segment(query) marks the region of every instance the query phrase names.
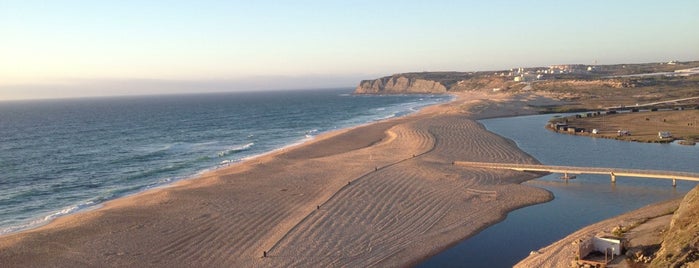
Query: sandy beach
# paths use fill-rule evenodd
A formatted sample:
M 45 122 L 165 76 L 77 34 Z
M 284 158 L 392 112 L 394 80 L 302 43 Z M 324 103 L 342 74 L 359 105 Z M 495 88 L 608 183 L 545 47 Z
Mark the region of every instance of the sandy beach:
M 62 217 L 40 228 L 0 237 L 0 261 L 3 267 L 145 266 L 166 267 L 363 267 L 370 266 L 393 267 L 414 264 L 454 244 L 503 219 L 508 211 L 552 199 L 549 192 L 519 183 L 535 178 L 535 174 L 461 167 L 452 165 L 453 161 L 477 161 L 519 163 L 537 163 L 535 159 L 518 149 L 514 143 L 485 130 L 475 119 L 535 113 L 526 103 L 549 101 L 542 96 L 496 94 L 481 92 L 459 93 L 453 102 L 426 108 L 416 114 L 322 135 L 312 141 L 210 172 L 170 186 L 115 200 L 98 209 Z

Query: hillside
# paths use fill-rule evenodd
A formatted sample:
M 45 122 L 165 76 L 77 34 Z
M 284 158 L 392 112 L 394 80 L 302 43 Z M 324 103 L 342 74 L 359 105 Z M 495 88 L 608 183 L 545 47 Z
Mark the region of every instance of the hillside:
M 695 267 L 699 266 L 699 185 L 686 194 L 682 202 L 672 218 L 668 231 L 666 232 L 660 249 L 651 263 L 651 267 Z
M 463 91 L 486 88 L 495 88 L 515 84 L 514 82 L 510 82 L 511 78 L 496 76 L 482 72 L 423 72 L 419 73 L 410 73 L 396 74 L 372 80 L 362 80 L 355 90 L 355 94 L 394 94 L 417 93 L 444 93 L 452 91 Z
M 699 70 L 695 69 L 691 72 L 677 72 L 681 70 L 687 70 L 699 67 L 699 61 L 684 62 L 602 65 L 589 65 L 575 64 L 540 67 L 519 68 L 507 70 L 470 72 L 425 72 L 401 73 L 375 79 L 361 81 L 355 90 L 355 94 L 381 94 L 442 93 L 477 90 L 488 90 L 510 92 L 529 90 L 551 92 L 564 100 L 572 102 L 570 109 L 579 109 L 591 105 L 597 106 L 611 104 L 633 104 L 638 98 L 653 99 L 663 98 L 666 93 L 675 96 L 696 95 L 699 79 L 696 74 Z

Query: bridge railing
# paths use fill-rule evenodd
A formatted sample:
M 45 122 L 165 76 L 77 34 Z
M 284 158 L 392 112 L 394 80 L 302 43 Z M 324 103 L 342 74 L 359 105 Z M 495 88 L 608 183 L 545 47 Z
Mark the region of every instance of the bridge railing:
M 699 173 L 659 170 L 635 169 L 604 167 L 589 167 L 567 166 L 560 166 L 533 164 L 499 163 L 481 162 L 454 161 L 454 164 L 465 166 L 502 169 L 539 171 L 545 171 L 559 173 L 574 173 L 603 174 L 631 176 L 637 175 L 638 176 L 688 180 L 695 181 L 699 181 Z

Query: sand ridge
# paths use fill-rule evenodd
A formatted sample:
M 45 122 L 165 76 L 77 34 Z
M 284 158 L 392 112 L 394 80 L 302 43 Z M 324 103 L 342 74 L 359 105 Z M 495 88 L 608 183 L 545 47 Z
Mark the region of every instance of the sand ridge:
M 436 253 L 502 219 L 509 210 L 551 199 L 550 192 L 518 184 L 537 175 L 459 167 L 451 164 L 454 160 L 533 163 L 537 161 L 520 150 L 511 142 L 487 131 L 473 119 L 479 116 L 503 116 L 511 112 L 482 108 L 476 113 L 467 110 L 487 101 L 488 105 L 513 107 L 519 113 L 532 113 L 521 105 L 523 99 L 505 95 L 473 92 L 460 95 L 451 103 L 430 107 L 416 114 L 323 135 L 316 140 L 203 174 L 200 178 L 184 181 L 167 188 L 154 190 L 110 202 L 100 209 L 66 216 L 40 228 L 0 237 L 0 262 L 5 267 L 139 266 L 178 267 L 204 266 L 265 267 L 294 266 L 405 266 Z M 269 257 L 261 258 L 266 250 Z

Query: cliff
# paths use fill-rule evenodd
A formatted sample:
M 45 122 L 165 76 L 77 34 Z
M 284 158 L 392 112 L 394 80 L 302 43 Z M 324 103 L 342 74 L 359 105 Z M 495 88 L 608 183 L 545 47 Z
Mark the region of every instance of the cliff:
M 521 90 L 534 90 L 569 93 L 596 94 L 605 94 L 615 96 L 627 95 L 618 91 L 628 88 L 634 88 L 638 91 L 645 88 L 657 92 L 659 86 L 674 88 L 684 85 L 683 90 L 695 92 L 697 79 L 686 79 L 682 77 L 676 77 L 671 79 L 654 77 L 626 77 L 610 79 L 611 76 L 677 71 L 695 68 L 699 68 L 699 61 L 689 61 L 691 62 L 657 63 L 598 65 L 568 64 L 545 67 L 529 67 L 519 69 L 531 78 L 536 76 L 536 83 L 523 83 L 514 81 L 519 71 L 514 69 L 506 70 L 467 72 L 423 72 L 403 73 L 360 82 L 355 91 L 356 94 L 386 94 L 431 93 L 437 94 L 453 91 L 490 90 L 498 91 Z M 593 96 L 597 99 L 616 103 L 620 103 L 609 96 Z M 558 70 L 564 65 L 567 71 Z M 638 92 L 632 94 L 640 96 Z
M 507 77 L 495 76 L 490 72 L 423 72 L 419 73 L 409 73 L 397 74 L 380 78 L 373 80 L 362 80 L 355 90 L 355 94 L 395 94 L 426 93 L 437 94 L 452 91 L 461 91 L 485 89 L 500 88 L 508 88 L 515 83 L 510 82 L 511 78 Z
M 664 238 L 660 248 L 650 266 L 653 267 L 695 267 L 699 266 L 699 186 L 697 186 L 686 195 L 672 218 L 670 226 Z
M 469 72 L 422 72 L 402 73 L 370 80 L 364 80 L 360 82 L 355 91 L 356 94 L 394 94 L 417 93 L 444 93 L 452 91 L 491 90 L 526 90 L 563 91 L 582 92 L 586 94 L 597 91 L 611 92 L 607 89 L 640 88 L 651 86 L 677 87 L 677 83 L 692 82 L 686 86 L 696 86 L 696 80 L 687 79 L 666 81 L 655 78 L 633 77 L 609 79 L 609 76 L 662 72 L 670 72 L 693 68 L 699 68 L 699 60 L 690 62 L 677 62 L 671 65 L 663 63 L 628 64 L 608 65 L 598 65 L 590 66 L 578 64 L 581 70 L 575 71 L 552 73 L 554 67 L 528 67 L 522 69 L 529 77 L 540 75 L 544 78 L 537 78 L 536 85 L 513 81 L 518 74 L 515 69 L 505 70 Z M 696 90 L 693 87 L 688 90 Z M 618 94 L 617 90 L 612 93 Z M 592 69 L 583 68 L 587 66 Z
M 359 94 L 406 93 L 444 93 L 448 90 L 442 83 L 435 81 L 416 78 L 410 78 L 403 76 L 392 76 L 388 77 L 385 77 L 374 80 L 362 80 L 357 88 L 356 87 L 355 93 Z

